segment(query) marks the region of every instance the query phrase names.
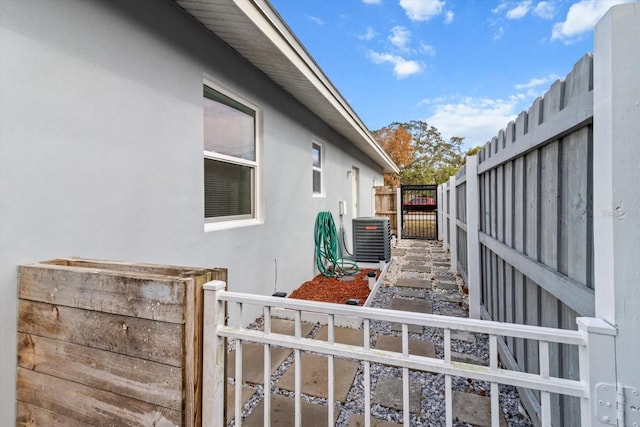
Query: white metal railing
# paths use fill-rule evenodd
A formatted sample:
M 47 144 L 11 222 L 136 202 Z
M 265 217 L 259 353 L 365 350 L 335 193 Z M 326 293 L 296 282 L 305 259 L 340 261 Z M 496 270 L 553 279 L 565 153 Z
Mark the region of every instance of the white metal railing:
M 295 360 L 295 426 L 301 426 L 301 369 L 300 356 L 303 351 L 328 355 L 328 402 L 329 426 L 333 425 L 335 404 L 333 393 L 333 364 L 335 356 L 364 362 L 365 426 L 371 426 L 371 393 L 370 366 L 373 362 L 403 369 L 403 413 L 405 426 L 410 426 L 409 395 L 409 369 L 445 375 L 446 426 L 452 426 L 452 392 L 451 377 L 456 376 L 489 382 L 491 387 L 491 412 L 492 426 L 499 426 L 498 384 L 503 384 L 540 391 L 541 400 L 540 419 L 543 425 L 550 425 L 550 393 L 579 397 L 581 401 L 582 426 L 599 425 L 592 402 L 593 386 L 602 379 L 599 373 L 603 364 L 612 363 L 614 328 L 600 319 L 579 318 L 577 331 L 451 317 L 375 308 L 347 306 L 225 291 L 225 282 L 214 281 L 205 285 L 203 393 L 203 427 L 224 426 L 225 338 L 236 339 L 236 379 L 242 379 L 242 342 L 261 343 L 264 347 L 264 426 L 270 425 L 270 346 L 293 348 Z M 539 374 L 528 373 L 498 368 L 498 337 L 512 337 L 539 341 Z M 451 331 L 465 331 L 489 335 L 490 366 L 483 366 L 451 361 Z M 442 329 L 444 337 L 444 359 L 410 355 L 408 349 L 408 324 Z M 549 368 L 549 343 L 554 343 L 578 346 L 580 355 L 580 380 L 574 380 L 552 377 Z M 394 322 L 402 324 L 402 353 L 372 349 L 370 345 L 370 320 Z M 364 338 L 361 346 L 342 344 L 334 342 L 334 316 L 355 316 L 363 319 Z M 264 320 L 264 331 L 245 329 L 242 325 L 230 326 L 226 324 L 225 309 L 235 308 L 236 319 L 242 319 L 243 305 L 263 306 Z M 318 341 L 301 336 L 301 315 L 304 311 L 327 315 L 328 341 Z M 295 314 L 295 334 L 291 336 L 271 332 L 271 312 L 273 308 L 293 310 Z M 240 426 L 242 381 L 235 388 L 235 424 Z

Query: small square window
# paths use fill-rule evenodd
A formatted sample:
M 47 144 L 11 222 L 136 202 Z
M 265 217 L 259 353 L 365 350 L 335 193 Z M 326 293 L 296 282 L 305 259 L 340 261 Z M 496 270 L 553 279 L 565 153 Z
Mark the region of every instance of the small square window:
M 313 194 L 322 194 L 322 149 L 320 145 L 313 143 L 312 146 L 312 172 Z

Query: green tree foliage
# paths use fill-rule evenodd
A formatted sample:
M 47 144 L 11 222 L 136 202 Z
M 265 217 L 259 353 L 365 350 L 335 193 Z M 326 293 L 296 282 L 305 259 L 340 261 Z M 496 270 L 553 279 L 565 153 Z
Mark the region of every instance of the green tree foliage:
M 411 144 L 413 148 L 412 158 L 410 162 L 399 165 L 400 169 L 399 180 L 401 184 L 429 184 L 434 183 L 439 184 L 443 183 L 463 165 L 466 159 L 461 148 L 465 138 L 459 137 L 452 137 L 446 142 L 438 130 L 424 121 L 415 120 L 405 123 L 395 122 L 384 128 L 373 133 L 380 142 L 384 135 L 392 134 L 401 129 L 411 134 Z M 391 181 L 386 179 L 385 183 Z M 384 141 L 388 144 L 389 140 Z

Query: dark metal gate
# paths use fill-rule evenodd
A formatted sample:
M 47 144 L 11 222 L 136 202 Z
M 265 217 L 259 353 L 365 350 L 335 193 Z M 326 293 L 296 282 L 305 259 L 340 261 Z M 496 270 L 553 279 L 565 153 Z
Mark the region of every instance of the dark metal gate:
M 438 239 L 438 214 L 437 185 L 401 185 L 401 204 L 402 206 L 401 219 L 402 228 L 401 237 L 408 239 Z

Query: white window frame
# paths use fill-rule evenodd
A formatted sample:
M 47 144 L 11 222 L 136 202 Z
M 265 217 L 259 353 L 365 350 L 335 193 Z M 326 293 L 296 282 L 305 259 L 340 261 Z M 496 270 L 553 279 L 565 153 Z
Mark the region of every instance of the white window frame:
M 323 171 L 325 160 L 325 149 L 326 145 L 322 142 L 315 138 L 312 138 L 312 153 L 315 146 L 319 147 L 320 153 L 320 166 L 318 167 L 312 164 L 312 193 L 313 197 L 325 197 L 325 188 L 324 175 Z M 320 192 L 315 192 L 313 188 L 313 172 L 319 172 L 320 176 Z
M 250 166 L 253 170 L 252 195 L 252 214 L 209 218 L 204 217 L 204 228 L 205 232 L 263 224 L 264 220 L 263 215 L 264 210 L 262 176 L 262 110 L 257 104 L 238 94 L 216 83 L 210 78 L 204 77 L 203 84 L 245 106 L 255 112 L 254 123 L 255 161 L 243 159 L 206 150 L 203 150 L 203 158 L 244 166 Z M 202 199 L 204 205 L 204 180 L 202 190 L 203 194 Z M 204 143 L 204 125 L 203 127 L 203 145 Z M 204 176 L 204 163 L 203 165 L 203 178 Z

